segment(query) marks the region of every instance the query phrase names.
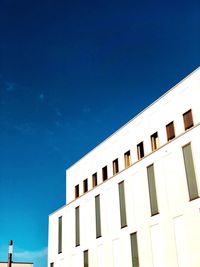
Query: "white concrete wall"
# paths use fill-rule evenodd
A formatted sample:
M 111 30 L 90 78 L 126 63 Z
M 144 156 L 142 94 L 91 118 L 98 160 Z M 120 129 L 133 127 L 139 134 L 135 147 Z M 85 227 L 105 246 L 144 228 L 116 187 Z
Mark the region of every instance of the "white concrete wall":
M 198 188 L 200 194 L 200 107 L 199 103 L 200 95 L 200 70 L 198 70 L 154 104 L 71 167 L 67 172 L 67 180 L 68 184 L 67 191 L 69 204 L 49 216 L 49 253 L 48 258 L 49 264 L 54 261 L 54 266 L 83 266 L 83 250 L 89 250 L 89 266 L 96 267 L 116 267 L 121 266 L 132 267 L 130 243 L 130 234 L 137 231 L 140 267 L 200 267 L 200 251 L 199 247 L 200 233 L 200 198 L 189 202 L 189 196 L 182 152 L 182 147 L 191 141 Z M 151 216 L 146 167 L 154 163 L 155 179 L 159 211 L 159 215 Z M 74 186 L 88 177 L 89 189 L 91 189 L 91 175 L 97 171 L 99 175 L 98 179 L 99 185 L 74 201 Z M 120 220 L 118 185 L 120 181 L 124 181 L 126 202 L 127 226 L 121 229 Z M 95 224 L 95 197 L 100 193 L 101 207 L 102 237 L 96 239 Z M 80 206 L 80 246 L 75 247 L 75 210 L 76 206 Z M 195 126 L 185 132 L 182 114 L 192 108 Z M 58 217 L 63 215 L 63 248 L 62 253 L 58 254 Z M 167 144 L 165 125 L 173 120 L 175 124 L 176 138 Z M 161 147 L 155 152 L 151 153 L 150 135 L 158 131 Z M 130 149 L 131 151 L 133 165 L 127 169 L 124 169 L 124 162 L 123 153 Z M 137 158 L 136 145 L 144 140 L 145 152 L 145 157 L 138 162 Z M 120 172 L 112 178 L 112 162 L 115 158 L 119 158 L 119 166 Z M 102 183 L 101 176 L 101 167 L 109 165 L 109 179 Z
M 165 125 L 174 120 L 176 136 L 184 132 L 184 128 L 182 114 L 191 108 L 193 112 L 194 123 L 200 122 L 200 107 L 199 103 L 200 93 L 200 68 L 193 73 L 169 91 L 163 96 L 121 128 L 111 136 L 81 159 L 67 170 L 66 195 L 66 203 L 71 202 L 75 198 L 74 187 L 79 183 L 80 190 L 80 194 L 83 194 L 83 180 L 88 178 L 89 189 L 92 189 L 92 174 L 97 172 L 98 176 L 98 184 L 102 183 L 102 169 L 106 164 L 108 167 L 108 175 L 110 178 L 113 174 L 112 167 L 112 161 L 117 158 L 119 158 L 119 169 L 124 170 L 124 158 L 123 154 L 128 150 L 131 150 L 133 163 L 137 161 L 137 151 L 136 147 L 139 142 L 144 141 L 144 149 L 146 155 L 151 153 L 151 146 L 150 137 L 154 132 L 158 132 L 160 144 L 163 145 L 167 142 L 166 131 Z

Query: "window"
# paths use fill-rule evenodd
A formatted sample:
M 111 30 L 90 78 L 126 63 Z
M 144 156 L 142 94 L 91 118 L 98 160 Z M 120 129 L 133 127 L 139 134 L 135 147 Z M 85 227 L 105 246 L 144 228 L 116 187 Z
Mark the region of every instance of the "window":
M 83 254 L 84 260 L 84 267 L 89 267 L 88 254 L 88 250 L 85 250 Z
M 137 149 L 138 159 L 140 159 L 144 157 L 144 149 L 143 142 L 142 142 L 137 145 Z
M 193 118 L 191 109 L 189 110 L 183 114 L 184 125 L 185 129 L 186 130 L 192 127 L 193 125 Z
M 75 188 L 75 198 L 79 197 L 79 185 L 76 185 Z
M 95 208 L 96 224 L 96 238 L 102 237 L 101 236 L 101 221 L 100 206 L 100 195 L 97 195 L 95 198 Z
M 131 164 L 131 157 L 130 150 L 125 153 L 124 154 L 124 158 L 125 168 L 129 167 Z
M 138 252 L 137 237 L 137 233 L 134 233 L 130 234 L 131 247 L 132 263 L 132 267 L 139 267 L 139 261 Z
M 96 185 L 97 187 L 97 173 L 94 173 L 92 176 L 92 183 L 93 189 Z
M 121 228 L 125 227 L 127 226 L 126 213 L 125 195 L 124 188 L 124 181 L 120 182 L 118 185 L 119 192 L 119 196 L 120 212 Z
M 58 218 L 58 253 L 62 253 L 62 216 Z
M 83 191 L 85 194 L 88 190 L 88 179 L 85 179 L 83 182 Z
M 113 162 L 113 175 L 116 175 L 119 171 L 118 159 L 115 159 Z
M 191 143 L 189 143 L 182 148 L 183 152 L 183 153 L 185 168 L 186 175 L 188 188 L 190 200 L 191 200 L 195 199 L 199 197 L 197 184 L 196 180 L 196 176 L 194 166 L 193 158 L 192 154 Z
M 108 166 L 106 166 L 102 168 L 102 176 L 104 182 L 108 177 L 107 168 L 107 167 Z
M 156 131 L 155 133 L 151 135 L 151 141 L 152 151 L 156 150 L 159 146 L 159 143 L 158 134 Z
M 173 139 L 175 136 L 174 122 L 170 122 L 167 126 L 166 124 L 167 138 L 168 142 L 169 141 Z
M 147 167 L 148 184 L 149 188 L 150 205 L 151 209 L 151 216 L 155 215 L 159 213 L 158 209 L 157 198 L 156 190 L 155 179 L 154 170 L 154 166 L 153 164 Z
M 79 206 L 75 208 L 75 245 L 78 246 L 80 245 L 80 217 L 79 212 L 80 214 L 79 210 Z
M 50 267 L 54 267 L 54 262 L 51 262 L 50 265 Z

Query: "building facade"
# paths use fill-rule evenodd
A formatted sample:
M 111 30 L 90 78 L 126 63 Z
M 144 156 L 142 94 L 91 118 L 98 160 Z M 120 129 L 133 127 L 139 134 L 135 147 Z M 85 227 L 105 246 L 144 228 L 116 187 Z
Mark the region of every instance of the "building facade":
M 200 248 L 199 244 L 200 236 L 200 155 L 200 67 L 117 131 L 67 170 L 66 197 L 66 205 L 53 213 L 49 217 L 49 232 L 48 263 L 50 267 L 62 267 L 66 266 L 73 267 L 150 267 L 200 267 Z

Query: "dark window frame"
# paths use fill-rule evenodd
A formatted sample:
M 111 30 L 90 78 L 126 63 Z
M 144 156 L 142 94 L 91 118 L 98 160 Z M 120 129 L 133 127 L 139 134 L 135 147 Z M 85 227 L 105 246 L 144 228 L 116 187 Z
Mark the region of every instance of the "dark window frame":
M 92 184 L 93 188 L 97 186 L 98 184 L 97 172 L 93 174 L 92 177 Z
M 137 144 L 137 152 L 138 160 L 142 159 L 145 155 L 144 150 L 144 142 L 143 141 Z
M 108 172 L 107 165 L 103 167 L 102 170 L 102 180 L 105 181 L 108 179 Z
M 119 162 L 117 157 L 113 162 L 113 175 L 116 175 L 119 171 Z
M 75 186 L 75 198 L 78 198 L 79 196 L 79 184 Z
M 185 130 L 187 130 L 194 126 L 193 117 L 192 110 L 190 109 L 184 113 L 183 116 L 184 126 Z
M 129 168 L 127 167 L 131 166 L 132 162 L 131 161 L 131 151 L 129 150 L 125 152 L 124 155 L 124 164 L 125 168 Z
M 62 253 L 62 216 L 61 216 L 59 217 L 58 218 L 58 254 Z
M 88 191 L 88 178 L 87 178 L 83 180 L 83 193 L 89 192 Z
M 155 179 L 154 164 L 150 164 L 152 165 L 147 166 L 147 172 L 148 184 L 149 196 L 150 202 L 151 216 L 153 216 L 159 214 L 159 210 L 157 196 L 156 183 Z
M 123 228 L 127 226 L 127 220 L 126 207 L 126 203 L 125 190 L 124 181 L 120 181 L 122 182 L 118 183 L 118 188 L 119 198 L 120 214 L 120 220 L 121 228 Z
M 166 125 L 167 139 L 167 141 L 170 141 L 175 138 L 176 134 L 175 133 L 175 128 L 174 121 L 172 121 Z

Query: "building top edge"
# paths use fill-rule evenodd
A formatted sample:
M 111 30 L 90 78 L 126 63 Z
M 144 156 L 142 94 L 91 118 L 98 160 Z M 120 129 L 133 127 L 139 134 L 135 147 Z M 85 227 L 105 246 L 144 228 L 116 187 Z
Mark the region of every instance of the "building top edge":
M 101 142 L 94 147 L 94 148 L 89 151 L 78 160 L 70 166 L 67 169 L 67 171 L 74 167 L 75 165 L 79 163 L 92 152 L 95 150 L 104 143 L 106 142 L 113 136 L 120 131 L 137 118 L 147 110 L 154 105 L 163 98 L 174 90 L 181 84 L 184 82 L 199 71 L 200 71 L 200 66 L 197 68 L 189 74 L 184 78 L 180 80 L 180 81 L 158 98 L 149 105 L 127 122 L 114 132 L 106 138 Z

